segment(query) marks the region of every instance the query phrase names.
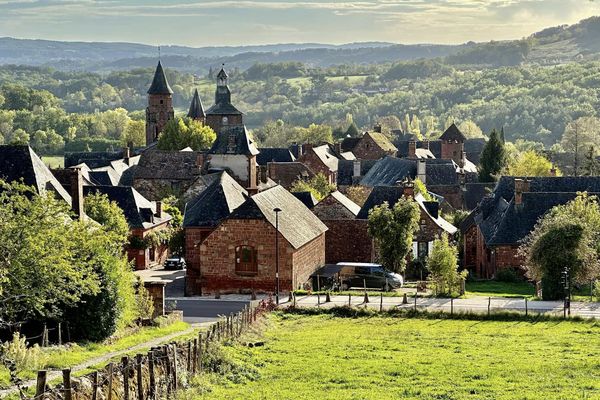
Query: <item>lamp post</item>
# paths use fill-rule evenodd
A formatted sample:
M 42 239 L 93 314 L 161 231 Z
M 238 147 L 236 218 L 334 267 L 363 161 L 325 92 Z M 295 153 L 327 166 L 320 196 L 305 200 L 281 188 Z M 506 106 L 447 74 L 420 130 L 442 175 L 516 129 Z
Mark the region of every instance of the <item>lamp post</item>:
M 279 277 L 279 219 L 278 214 L 282 211 L 279 207 L 272 210 L 275 212 L 276 218 L 275 228 L 276 228 L 275 242 L 276 258 L 276 275 L 275 273 L 276 281 L 276 304 L 279 305 L 280 280 Z

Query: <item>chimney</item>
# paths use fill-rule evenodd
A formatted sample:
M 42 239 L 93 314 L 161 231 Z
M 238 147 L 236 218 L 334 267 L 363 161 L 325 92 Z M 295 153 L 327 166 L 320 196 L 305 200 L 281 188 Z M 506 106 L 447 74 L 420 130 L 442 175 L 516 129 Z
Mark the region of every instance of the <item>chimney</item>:
M 263 183 L 266 183 L 268 179 L 268 175 L 267 170 L 268 166 L 258 166 L 259 170 L 260 181 Z
M 416 158 L 416 141 L 412 140 L 408 142 L 408 158 Z
M 425 159 L 419 159 L 417 162 L 417 178 L 424 184 L 426 184 L 426 163 Z
M 300 150 L 299 151 L 299 155 L 301 150 L 302 155 L 303 154 L 305 154 L 309 152 L 313 147 L 314 146 L 310 143 L 304 143 L 306 144 L 302 144 L 300 148 L 302 149 Z
M 520 179 L 518 178 L 514 180 L 515 189 L 514 194 L 514 201 L 515 205 L 519 206 L 522 205 L 522 197 L 523 193 L 528 192 L 529 192 L 530 181 L 526 179 Z
M 460 159 L 459 167 L 463 169 L 466 163 L 466 153 L 463 148 L 463 150 L 461 150 Z
M 550 170 L 550 176 L 555 177 L 557 176 L 557 170 L 554 164 L 553 164 Z
M 85 214 L 84 209 L 83 182 L 83 178 L 81 168 L 71 168 L 70 190 L 70 194 L 72 199 L 72 211 L 74 212 L 78 219 L 82 220 Z
M 423 148 L 427 150 L 430 150 L 430 143 L 428 139 L 425 139 L 422 144 Z
M 353 160 L 353 177 L 360 177 L 361 175 L 361 160 L 357 159 L 355 160 Z
M 296 158 L 300 158 L 303 155 L 302 150 L 302 146 L 297 144 L 297 142 L 293 142 L 291 146 L 290 146 L 292 153 Z
M 411 179 L 406 179 L 403 181 L 398 181 L 397 184 L 402 185 L 403 189 L 403 195 L 405 198 L 414 199 L 414 184 Z
M 160 201 L 156 201 L 156 211 L 155 216 L 160 219 L 161 217 L 162 219 L 162 202 Z
M 205 156 L 204 153 L 198 153 L 196 159 L 196 166 L 201 170 L 203 169 L 205 160 Z
M 341 142 L 336 142 L 334 145 L 334 150 L 337 156 L 341 155 L 342 151 L 341 144 Z
M 382 126 L 380 124 L 376 124 L 373 129 L 374 131 L 374 132 L 378 133 L 382 133 Z

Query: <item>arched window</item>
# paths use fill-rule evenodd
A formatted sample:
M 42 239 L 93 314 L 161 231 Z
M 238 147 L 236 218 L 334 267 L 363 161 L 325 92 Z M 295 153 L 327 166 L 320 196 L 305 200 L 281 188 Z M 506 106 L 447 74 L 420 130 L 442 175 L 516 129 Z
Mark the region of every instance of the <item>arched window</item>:
M 257 256 L 256 251 L 253 247 L 249 246 L 238 246 L 235 250 L 235 270 L 237 274 L 244 275 L 254 275 L 258 274 Z

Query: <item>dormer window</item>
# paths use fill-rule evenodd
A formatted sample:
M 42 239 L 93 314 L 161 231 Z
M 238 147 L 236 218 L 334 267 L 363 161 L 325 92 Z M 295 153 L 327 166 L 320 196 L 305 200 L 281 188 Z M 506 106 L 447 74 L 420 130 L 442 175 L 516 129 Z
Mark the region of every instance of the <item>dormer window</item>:
M 224 125 L 228 125 L 228 117 L 223 117 L 222 120 L 222 124 Z

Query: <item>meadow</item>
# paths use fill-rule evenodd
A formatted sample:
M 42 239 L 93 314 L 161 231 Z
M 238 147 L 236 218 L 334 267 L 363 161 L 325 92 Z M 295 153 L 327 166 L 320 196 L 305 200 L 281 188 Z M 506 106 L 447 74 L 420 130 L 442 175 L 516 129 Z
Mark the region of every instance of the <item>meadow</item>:
M 208 374 L 194 382 L 195 387 L 181 394 L 182 399 L 449 399 L 600 399 L 600 324 L 596 322 L 566 321 L 503 321 L 415 318 L 380 316 L 345 318 L 323 315 L 274 314 L 268 318 L 265 329 L 257 336 L 245 338 L 242 343 L 264 341 L 264 346 L 252 347 L 241 344 L 222 347 L 221 351 L 225 361 L 219 363 L 220 374 Z

